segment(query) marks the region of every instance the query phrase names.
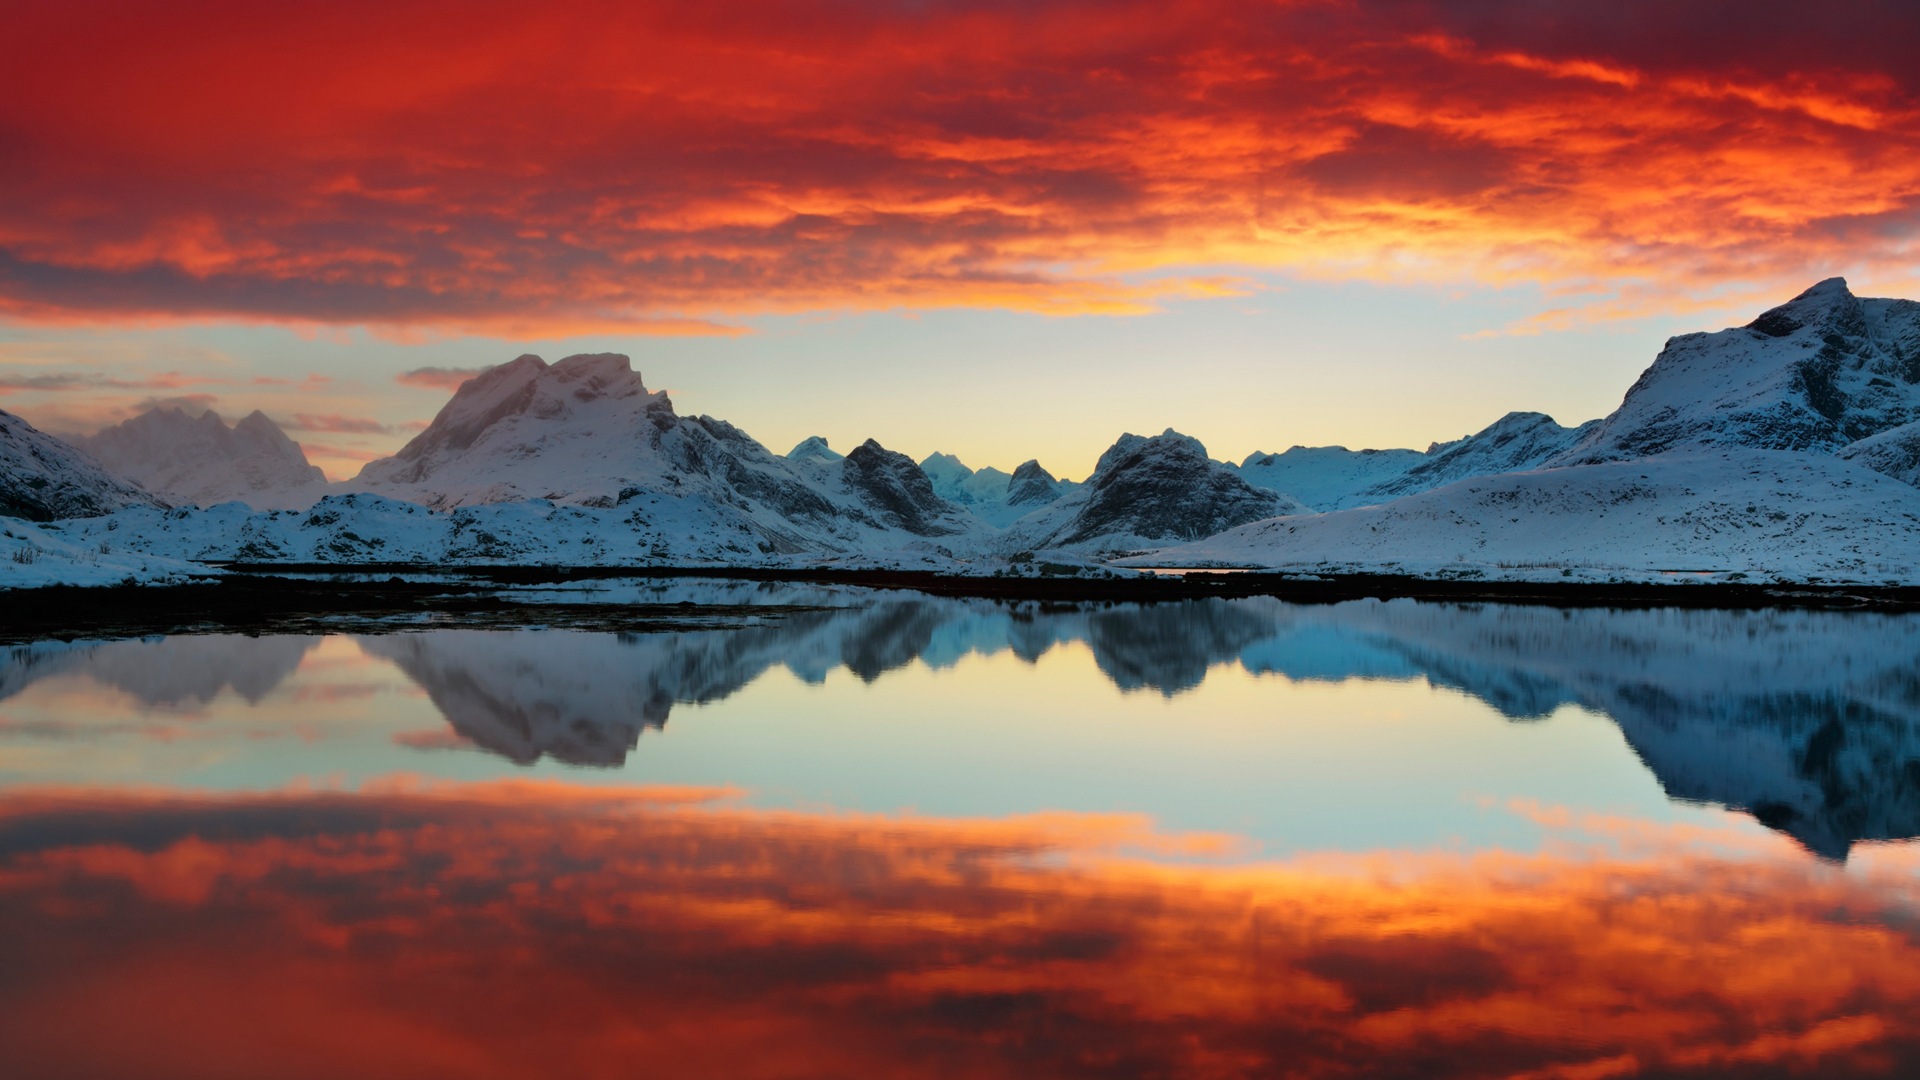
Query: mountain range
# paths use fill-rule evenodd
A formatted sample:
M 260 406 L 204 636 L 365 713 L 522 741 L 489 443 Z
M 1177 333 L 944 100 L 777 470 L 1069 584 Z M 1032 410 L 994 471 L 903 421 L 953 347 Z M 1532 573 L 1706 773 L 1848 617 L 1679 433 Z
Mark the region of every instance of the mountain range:
M 1673 338 L 1609 416 L 1569 428 L 1540 413 L 1511 412 L 1481 431 L 1422 451 L 1295 447 L 1230 463 L 1213 460 L 1198 441 L 1176 432 L 1120 436 L 1083 482 L 1059 479 L 1033 460 L 1008 473 L 937 453 L 918 463 L 871 440 L 842 454 L 816 436 L 779 455 L 723 419 L 680 415 L 665 393 L 648 389 L 625 355 L 523 356 L 467 380 L 419 435 L 351 480 L 329 486 L 272 420 L 257 412 L 229 427 L 216 415 L 156 410 L 66 446 L 0 413 L 0 505 L 11 516 L 49 522 L 36 534 L 82 546 L 107 542 L 157 559 L 279 561 L 543 561 L 573 563 L 832 564 L 923 566 L 977 574 L 1036 565 L 1243 566 L 1322 572 L 1359 569 L 1470 576 L 1654 576 L 1679 571 L 1780 580 L 1914 581 L 1920 551 L 1920 303 L 1855 298 L 1841 279 L 1828 279 L 1740 328 Z M 41 575 L 0 572 L 0 585 L 32 583 L 58 570 L 53 557 Z

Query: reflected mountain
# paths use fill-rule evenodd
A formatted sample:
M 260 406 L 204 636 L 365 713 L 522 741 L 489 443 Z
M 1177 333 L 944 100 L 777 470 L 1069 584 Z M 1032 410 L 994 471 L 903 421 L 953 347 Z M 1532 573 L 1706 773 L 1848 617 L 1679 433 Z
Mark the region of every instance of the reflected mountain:
M 63 677 L 81 677 L 125 693 L 145 708 L 159 711 L 203 707 L 229 688 L 250 704 L 258 704 L 296 670 L 320 638 L 304 636 L 230 637 L 222 635 L 162 637 L 110 642 L 47 642 L 0 648 L 0 702 L 12 697 L 38 681 Z
M 1611 610 L 1369 601 L 1302 607 L 1269 599 L 1201 600 L 1153 605 L 1009 604 L 888 591 L 801 610 L 773 606 L 744 626 L 651 634 L 435 630 L 359 637 L 364 652 L 391 661 L 422 688 L 460 736 L 520 764 L 547 758 L 574 765 L 619 766 L 647 728 L 663 727 L 674 705 L 722 700 L 778 667 L 812 684 L 843 668 L 868 683 L 915 662 L 944 669 L 971 655 L 1007 652 L 1032 663 L 1062 643 L 1083 643 L 1102 672 L 1121 689 L 1175 695 L 1196 688 L 1220 665 L 1296 681 L 1418 680 L 1475 697 L 1514 721 L 1536 720 L 1570 705 L 1609 716 L 1672 798 L 1742 809 L 1824 857 L 1843 860 L 1854 841 L 1920 836 L 1920 618 L 1866 613 L 1790 611 Z M 84 674 L 158 708 L 206 701 L 227 686 L 255 702 L 296 667 L 314 638 L 186 637 L 86 645 L 45 644 L 0 652 L 0 700 L 51 674 Z M 698 587 L 681 583 L 674 595 L 698 596 Z

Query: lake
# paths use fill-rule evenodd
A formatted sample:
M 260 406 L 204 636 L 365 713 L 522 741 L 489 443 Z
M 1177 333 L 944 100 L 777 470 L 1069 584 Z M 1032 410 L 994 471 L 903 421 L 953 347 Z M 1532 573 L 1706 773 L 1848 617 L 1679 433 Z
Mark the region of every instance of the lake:
M 1298 606 L 1263 598 L 1138 604 L 1003 603 L 836 587 L 681 580 L 509 592 L 502 604 L 585 598 L 669 605 L 678 621 L 641 632 L 466 628 L 431 619 L 302 636 L 185 635 L 0 647 L 0 1037 L 9 1076 L 277 1077 L 1369 1076 L 1511 1077 L 1913 1075 L 1920 1061 L 1920 617 L 1862 612 L 1573 609 L 1380 601 Z

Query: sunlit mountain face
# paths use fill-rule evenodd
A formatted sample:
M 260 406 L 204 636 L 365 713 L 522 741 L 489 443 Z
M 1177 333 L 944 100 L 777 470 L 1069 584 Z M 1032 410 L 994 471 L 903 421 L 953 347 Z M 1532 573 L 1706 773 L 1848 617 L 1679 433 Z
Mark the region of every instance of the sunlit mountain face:
M 715 598 L 752 613 L 670 635 L 428 629 L 316 637 L 191 636 L 18 646 L 0 654 L 0 1034 L 16 1076 L 628 1075 L 639 1060 L 655 1075 L 1899 1076 L 1920 1063 L 1914 836 L 1920 835 L 1920 704 L 1909 669 L 1920 627 L 1909 617 L 1837 612 L 1619 611 L 1373 601 L 1308 607 L 1258 600 L 1129 605 L 1003 604 L 829 588 L 634 582 L 634 596 Z

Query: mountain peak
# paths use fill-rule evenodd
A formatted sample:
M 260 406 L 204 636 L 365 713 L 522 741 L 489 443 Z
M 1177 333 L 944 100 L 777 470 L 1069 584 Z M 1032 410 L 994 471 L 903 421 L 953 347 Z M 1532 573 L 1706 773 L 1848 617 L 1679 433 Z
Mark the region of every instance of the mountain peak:
M 1788 302 L 1770 309 L 1748 324 L 1748 328 L 1770 337 L 1784 337 L 1809 325 L 1823 330 L 1836 329 L 1846 332 L 1849 325 L 1859 322 L 1860 304 L 1843 277 L 1832 277 L 1816 283 Z
M 814 435 L 804 439 L 785 455 L 790 461 L 815 461 L 834 462 L 843 459 L 844 455 L 832 449 L 825 437 Z

